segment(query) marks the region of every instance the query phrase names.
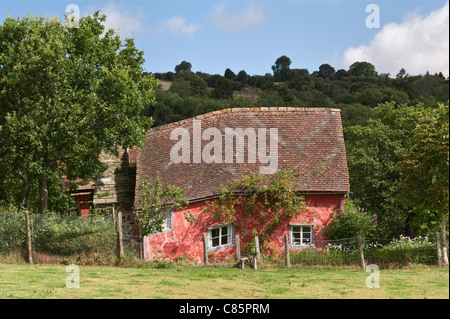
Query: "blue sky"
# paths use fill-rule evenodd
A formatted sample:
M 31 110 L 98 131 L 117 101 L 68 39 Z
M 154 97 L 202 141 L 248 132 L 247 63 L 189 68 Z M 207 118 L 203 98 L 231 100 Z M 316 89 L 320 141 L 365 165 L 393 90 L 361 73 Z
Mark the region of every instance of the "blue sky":
M 77 4 L 83 16 L 100 9 L 109 17 L 107 26 L 117 28 L 123 37 L 134 36 L 139 49 L 144 50 L 146 60 L 145 67 L 148 72 L 162 72 L 173 71 L 175 66 L 184 60 L 191 62 L 193 71 L 200 71 L 212 74 L 223 74 L 227 67 L 236 73 L 243 69 L 250 75 L 272 73 L 271 67 L 279 56 L 286 55 L 292 59 L 291 68 L 305 68 L 312 72 L 317 70 L 321 64 L 327 63 L 338 69 L 347 69 L 350 64 L 356 61 L 368 61 L 373 63 L 379 72 L 394 75 L 403 67 L 410 75 L 440 72 L 449 75 L 449 13 L 448 0 L 243 0 L 154 0 L 150 1 L 82 0 L 61 1 L 51 0 L 0 0 L 0 21 L 4 20 L 7 12 L 10 16 L 24 16 L 28 14 L 63 17 L 68 4 Z M 375 4 L 379 9 L 379 27 L 367 28 L 366 20 L 373 17 L 374 11 L 365 12 L 368 4 Z

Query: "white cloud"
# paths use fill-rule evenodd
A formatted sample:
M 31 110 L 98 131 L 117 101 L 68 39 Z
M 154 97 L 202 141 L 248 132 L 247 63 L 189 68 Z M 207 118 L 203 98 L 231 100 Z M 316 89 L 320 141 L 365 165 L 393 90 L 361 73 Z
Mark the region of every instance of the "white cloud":
M 143 8 L 139 7 L 135 7 L 125 10 L 117 5 L 113 4 L 108 4 L 102 9 L 102 13 L 106 15 L 106 21 L 103 25 L 108 29 L 112 28 L 116 30 L 123 36 L 129 37 L 134 33 L 143 29 L 144 27 L 142 21 L 143 17 Z
M 449 3 L 448 2 L 442 8 L 434 11 L 425 17 L 414 14 L 407 15 L 402 23 L 390 23 L 385 25 L 376 35 L 369 46 L 362 45 L 358 47 L 350 48 L 344 53 L 343 63 L 346 68 L 353 63 L 357 61 L 366 61 L 374 64 L 379 73 L 390 73 L 395 76 L 402 67 L 411 75 L 424 74 L 428 71 L 431 73 L 441 72 L 448 77 L 449 73 Z
M 106 15 L 107 19 L 103 24 L 106 27 L 105 32 L 111 28 L 115 29 L 121 36 L 126 37 L 130 37 L 136 32 L 143 30 L 144 26 L 142 22 L 144 16 L 143 11 L 144 13 L 143 7 L 136 7 L 138 6 L 124 8 L 123 5 L 118 5 L 111 3 L 101 9 L 101 14 Z M 91 5 L 88 9 L 88 14 L 92 15 L 95 10 Z
M 156 35 L 161 35 L 165 33 L 168 33 L 178 38 L 184 37 L 188 37 L 190 38 L 194 36 L 194 34 L 202 27 L 199 25 L 194 23 L 188 24 L 185 18 L 177 16 L 171 18 L 164 21 L 159 24 L 156 30 Z
M 239 32 L 248 31 L 252 30 L 257 29 L 261 26 L 266 19 L 266 15 L 263 10 L 252 3 L 248 3 L 250 4 L 242 11 L 231 14 L 227 13 L 226 10 L 225 4 L 220 4 L 215 6 L 210 13 L 210 17 L 215 25 L 217 27 L 223 30 L 231 32 Z

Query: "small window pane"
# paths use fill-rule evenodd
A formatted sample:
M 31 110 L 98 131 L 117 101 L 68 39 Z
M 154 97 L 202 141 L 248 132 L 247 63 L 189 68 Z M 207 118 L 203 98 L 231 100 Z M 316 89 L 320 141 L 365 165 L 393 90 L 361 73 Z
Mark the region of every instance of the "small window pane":
M 220 229 L 215 229 L 211 230 L 212 237 L 215 238 L 220 236 Z
M 299 226 L 296 226 L 292 227 L 292 232 L 295 233 L 300 233 L 301 231 L 301 227 Z
M 294 244 L 300 244 L 301 240 L 301 234 L 299 233 L 293 233 L 293 238 Z
M 226 226 L 222 228 L 222 235 L 227 235 L 228 231 L 228 226 Z
M 213 238 L 212 241 L 212 246 L 215 247 L 220 246 L 220 244 L 219 237 L 215 238 Z
M 228 244 L 228 236 L 226 235 L 221 237 L 222 239 L 221 245 L 225 245 Z
M 172 213 L 170 212 L 171 213 L 167 213 L 165 221 L 163 225 L 163 230 L 169 230 L 171 228 L 172 224 Z

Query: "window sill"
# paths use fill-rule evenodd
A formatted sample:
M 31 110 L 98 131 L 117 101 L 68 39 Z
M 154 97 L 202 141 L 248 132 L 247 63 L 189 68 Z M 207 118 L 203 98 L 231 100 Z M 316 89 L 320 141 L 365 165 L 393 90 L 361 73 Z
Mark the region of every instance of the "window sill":
M 164 231 L 151 234 L 150 234 L 144 237 L 149 237 L 165 233 L 169 232 L 173 230 L 173 228 L 166 230 L 164 230 Z
M 314 244 L 304 245 L 295 245 L 291 244 L 290 247 L 295 248 L 313 248 L 314 246 Z
M 213 251 L 228 247 L 235 245 L 233 244 L 235 243 L 232 243 L 228 244 L 220 246 L 209 248 L 207 249 L 208 253 L 209 251 Z

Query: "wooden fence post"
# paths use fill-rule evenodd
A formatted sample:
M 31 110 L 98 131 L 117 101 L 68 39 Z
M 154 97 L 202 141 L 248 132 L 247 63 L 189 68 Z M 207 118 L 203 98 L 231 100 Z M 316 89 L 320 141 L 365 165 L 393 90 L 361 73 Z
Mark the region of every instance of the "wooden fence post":
M 361 234 L 357 236 L 358 241 L 358 245 L 360 257 L 361 266 L 364 271 L 365 269 L 365 265 L 363 249 L 362 240 L 362 236 Z
M 204 233 L 202 236 L 203 242 L 204 258 L 204 265 L 206 266 L 208 263 L 207 245 L 207 235 Z
M 240 243 L 240 239 L 239 235 L 237 235 L 235 236 L 236 246 L 236 258 L 238 262 L 241 258 L 241 252 Z
M 121 261 L 123 256 L 123 247 L 122 228 L 122 212 L 120 211 L 119 210 L 117 215 L 118 221 L 118 237 L 119 255 L 119 261 Z
M 259 240 L 258 236 L 255 236 L 255 243 L 256 257 L 256 261 L 260 261 L 260 253 Z
M 289 242 L 288 235 L 285 235 L 285 255 L 286 267 L 289 268 L 290 268 L 290 257 L 289 246 Z
M 116 225 L 116 221 L 115 210 L 115 206 L 113 206 L 112 209 L 112 214 L 114 225 Z
M 252 265 L 254 270 L 257 270 L 258 268 L 258 264 L 257 266 L 258 262 L 256 256 L 256 254 L 252 259 Z
M 30 223 L 29 214 L 28 210 L 25 210 L 26 224 L 26 233 L 27 249 L 27 253 L 28 261 L 31 265 L 33 263 L 32 258 L 32 254 L 31 235 L 31 230 Z

